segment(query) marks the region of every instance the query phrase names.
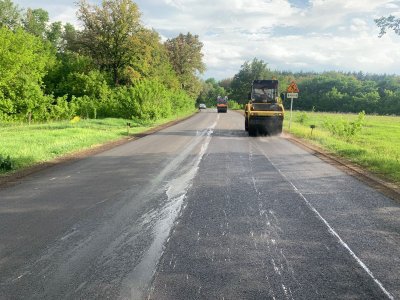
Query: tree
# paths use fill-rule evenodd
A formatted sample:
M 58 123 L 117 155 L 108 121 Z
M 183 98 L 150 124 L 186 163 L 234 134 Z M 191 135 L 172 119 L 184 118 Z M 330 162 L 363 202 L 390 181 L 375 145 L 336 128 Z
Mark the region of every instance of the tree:
M 214 78 L 208 78 L 206 81 L 202 82 L 202 89 L 197 99 L 197 103 L 204 103 L 208 106 L 215 106 L 216 104 L 217 97 L 219 96 L 223 97 L 226 96 L 226 92 L 224 88 L 220 86 Z
M 79 42 L 79 33 L 72 24 L 68 23 L 66 23 L 63 28 L 62 35 L 62 40 L 60 52 L 64 52 L 68 51 L 73 52 L 80 52 L 82 46 Z
M 0 27 L 6 26 L 10 29 L 15 29 L 20 25 L 21 21 L 21 10 L 10 0 L 0 0 Z
M 21 29 L 17 29 L 15 32 L 5 27 L 0 28 L 0 117 L 6 115 L 11 116 L 16 115 L 23 116 L 37 112 L 39 118 L 43 112 L 44 102 L 48 100 L 43 94 L 41 87 L 43 78 L 54 63 L 55 59 L 54 54 L 45 44 L 43 40 L 32 35 Z
M 83 23 L 83 30 L 80 36 L 80 41 L 93 59 L 101 68 L 112 72 L 114 84 L 118 85 L 122 74 L 131 61 L 132 49 L 133 46 L 132 39 L 141 28 L 140 21 L 140 13 L 136 4 L 130 0 L 113 0 L 103 1 L 101 7 L 89 4 L 84 0 L 79 1 L 78 19 Z
M 252 81 L 259 79 L 272 79 L 273 73 L 268 69 L 267 64 L 263 60 L 259 60 L 255 57 L 251 62 L 247 61 L 241 66 L 241 68 L 237 74 L 235 74 L 231 83 L 231 91 L 230 98 L 240 103 L 244 104 L 247 100 L 247 96 L 251 89 Z
M 223 87 L 227 92 L 230 92 L 231 86 L 233 79 L 234 78 L 227 78 L 223 79 L 218 82 L 219 86 Z
M 131 38 L 132 46 L 132 50 L 131 59 L 127 68 L 125 76 L 128 84 L 132 83 L 136 80 L 146 78 L 152 78 L 162 83 L 171 88 L 180 88 L 177 76 L 170 63 L 169 64 L 168 54 L 165 48 L 161 42 L 161 38 L 157 32 L 153 30 L 143 28 L 138 31 L 136 35 Z
M 49 16 L 48 12 L 40 8 L 38 9 L 34 9 L 28 8 L 25 17 L 23 21 L 24 27 L 26 31 L 38 37 L 46 38 L 46 35 L 47 24 L 49 21 Z
M 52 67 L 44 78 L 44 82 L 45 92 L 48 94 L 52 94 L 57 97 L 67 95 L 69 101 L 73 96 L 80 96 L 85 95 L 82 88 L 81 79 L 88 75 L 92 71 L 97 70 L 92 61 L 89 57 L 73 52 L 68 51 L 57 54 L 57 63 Z M 105 78 L 101 78 L 101 82 L 103 82 Z
M 387 31 L 385 30 L 389 29 L 393 29 L 396 34 L 400 35 L 400 18 L 396 18 L 395 16 L 391 15 L 387 17 L 383 17 L 374 20 L 378 27 L 380 28 L 380 32 L 379 37 L 382 37 Z
M 179 78 L 182 88 L 192 96 L 196 97 L 199 93 L 201 88 L 201 83 L 197 76 L 205 71 L 205 63 L 202 61 L 203 57 L 202 51 L 203 44 L 197 35 L 193 35 L 190 33 L 185 34 L 180 34 L 175 38 L 169 39 L 165 42 L 165 46 L 168 52 L 169 59 L 175 71 Z
M 49 42 L 53 45 L 53 47 L 59 51 L 62 49 L 63 45 L 62 41 L 63 35 L 63 27 L 61 22 L 54 22 L 49 25 L 49 27 L 46 32 L 46 37 Z

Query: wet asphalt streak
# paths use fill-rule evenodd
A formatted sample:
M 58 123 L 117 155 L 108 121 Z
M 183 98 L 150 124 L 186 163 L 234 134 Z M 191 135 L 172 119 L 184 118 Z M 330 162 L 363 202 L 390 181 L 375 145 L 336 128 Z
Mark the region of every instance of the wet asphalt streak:
M 0 299 L 400 299 L 400 205 L 281 137 L 265 137 L 249 138 L 243 130 L 243 116 L 232 111 L 222 115 L 208 109 L 179 124 L 149 136 L 77 162 L 56 166 L 29 176 L 15 186 L 0 190 Z

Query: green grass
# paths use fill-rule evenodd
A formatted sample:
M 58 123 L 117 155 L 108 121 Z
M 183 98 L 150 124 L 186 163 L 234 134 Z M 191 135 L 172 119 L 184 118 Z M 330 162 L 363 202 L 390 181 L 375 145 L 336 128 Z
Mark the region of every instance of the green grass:
M 337 122 L 341 120 L 346 120 L 353 121 L 357 119 L 357 114 L 338 114 L 330 113 L 300 112 L 293 112 L 290 134 L 306 139 L 311 142 L 362 166 L 377 174 L 395 181 L 398 185 L 400 182 L 400 117 L 392 116 L 378 116 L 366 115 L 364 125 L 358 134 L 349 138 L 333 136 L 324 126 L 325 121 Z M 287 112 L 284 124 L 284 129 L 288 131 L 290 112 Z M 310 125 L 316 125 L 312 135 Z M 300 121 L 303 116 L 303 125 Z
M 4 158 L 10 155 L 13 165 L 13 169 L 11 172 L 34 165 L 35 164 L 48 161 L 77 151 L 91 148 L 105 143 L 110 141 L 114 141 L 128 136 L 126 123 L 130 122 L 132 127 L 128 130 L 130 135 L 140 133 L 154 127 L 176 119 L 189 116 L 193 112 L 150 123 L 139 124 L 131 120 L 117 119 L 110 118 L 106 119 L 81 120 L 75 124 L 68 121 L 29 125 L 25 124 L 7 123 L 0 123 L 0 155 Z M 6 170 L 0 170 L 0 175 L 8 172 Z

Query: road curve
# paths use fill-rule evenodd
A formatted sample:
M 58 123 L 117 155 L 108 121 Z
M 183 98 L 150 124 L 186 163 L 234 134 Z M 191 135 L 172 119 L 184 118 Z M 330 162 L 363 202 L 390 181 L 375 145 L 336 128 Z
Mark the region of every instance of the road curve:
M 59 165 L 31 175 L 16 185 L 0 190 L 0 299 L 343 299 L 400 299 L 400 205 L 281 137 L 248 137 L 243 129 L 243 116 L 234 112 L 220 114 L 208 109 L 183 122 L 143 138 L 76 162 Z

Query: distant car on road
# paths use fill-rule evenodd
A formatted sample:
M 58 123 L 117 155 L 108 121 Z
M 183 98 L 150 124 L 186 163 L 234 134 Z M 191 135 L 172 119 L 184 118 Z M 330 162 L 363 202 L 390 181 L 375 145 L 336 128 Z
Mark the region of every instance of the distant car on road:
M 202 102 L 199 106 L 199 109 L 206 109 L 206 105 L 203 103 Z

